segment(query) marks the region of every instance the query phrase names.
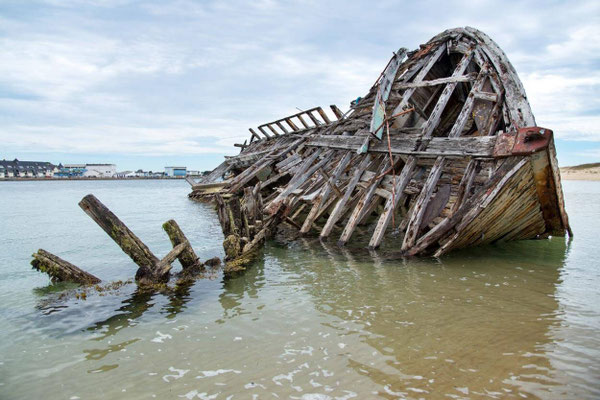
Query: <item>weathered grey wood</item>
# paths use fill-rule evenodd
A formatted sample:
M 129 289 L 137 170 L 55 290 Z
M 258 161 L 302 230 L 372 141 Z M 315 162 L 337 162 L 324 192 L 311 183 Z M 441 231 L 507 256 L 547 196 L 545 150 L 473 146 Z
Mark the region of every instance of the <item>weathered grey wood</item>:
M 296 116 L 305 128 L 307 129 L 311 128 L 309 124 L 305 121 L 301 114 L 297 114 Z
M 378 220 L 375 230 L 369 244 L 369 248 L 375 248 L 380 245 L 385 233 L 385 231 L 392 218 L 392 214 L 395 210 L 396 206 L 400 200 L 401 200 L 405 197 L 404 190 L 410 181 L 417 161 L 416 157 L 412 156 L 409 156 L 397 180 L 394 190 L 395 195 L 386 201 L 383 212 Z
M 409 248 L 414 245 L 416 239 L 419 232 L 426 208 L 429 203 L 432 194 L 442 173 L 445 163 L 445 157 L 438 157 L 435 162 L 424 186 L 417 199 L 408 223 L 401 250 L 405 251 Z
M 311 121 L 317 126 L 324 124 L 316 118 L 312 113 L 315 110 L 309 110 L 304 113 L 311 119 Z
M 309 231 L 313 224 L 321 207 L 327 200 L 335 183 L 348 165 L 352 157 L 352 153 L 347 151 L 338 163 L 331 177 L 326 177 L 327 181 L 316 198 L 313 205 L 300 230 L 301 233 L 306 233 Z
M 173 246 L 175 247 L 183 243 L 188 243 L 188 246 L 184 248 L 180 254 L 179 253 L 178 259 L 184 269 L 195 267 L 199 265 L 199 260 L 191 245 L 189 245 L 189 241 L 177 223 L 172 219 L 163 224 L 163 228 L 167 234 Z
M 172 267 L 172 263 L 190 246 L 189 242 L 185 242 L 181 243 L 176 246 L 161 260 L 159 262 L 154 269 L 154 273 L 158 276 L 167 276 Z
M 402 61 L 406 55 L 407 49 L 401 48 L 392 58 L 381 75 L 381 77 L 378 83 L 378 88 L 373 108 L 373 112 L 370 125 L 369 132 L 380 140 L 382 139 L 383 132 L 384 128 L 383 123 L 385 117 L 386 105 L 392 86 Z
M 420 229 L 422 229 L 430 224 L 435 218 L 439 216 L 447 204 L 450 198 L 451 190 L 451 184 L 444 184 L 438 186 L 436 193 L 432 196 L 431 200 L 427 206 L 421 224 Z
M 263 126 L 256 127 L 267 139 L 272 138 L 272 136 L 265 130 Z M 252 133 L 252 130 L 251 131 Z
M 299 129 L 295 124 L 290 118 L 284 118 L 285 122 L 290 126 L 293 131 L 298 131 Z
M 395 84 L 393 87 L 394 90 L 401 90 L 411 88 L 429 87 L 434 86 L 443 85 L 449 83 L 470 82 L 476 79 L 476 74 L 469 74 L 465 75 L 452 77 L 442 78 L 417 82 L 412 82 Z
M 276 136 L 280 136 L 280 133 L 276 131 L 272 125 L 271 124 L 267 124 L 266 127 Z M 260 127 L 259 128 L 260 130 Z
M 275 124 L 285 133 L 283 134 L 288 134 L 289 132 L 285 127 L 280 121 L 276 121 Z
M 361 162 L 354 171 L 352 177 L 349 182 L 344 193 L 343 197 L 339 199 L 329 217 L 320 234 L 321 239 L 328 237 L 335 224 L 344 213 L 345 207 L 361 177 L 364 171 L 371 165 L 372 159 L 372 155 L 368 154 L 363 157 Z
M 323 151 L 323 149 L 316 149 L 311 156 L 306 159 L 299 170 L 286 187 L 266 208 L 266 212 L 271 215 L 275 214 L 281 206 L 283 202 L 288 196 L 290 194 L 306 181 L 307 178 L 311 176 L 314 172 L 329 160 L 325 157 L 314 165 L 311 165 Z
M 263 139 L 251 128 L 249 128 L 249 130 L 251 133 L 252 137 L 256 138 L 259 141 Z M 269 138 L 268 135 L 267 138 Z
M 472 158 L 467 165 L 464 172 L 459 185 L 455 203 L 452 212 L 456 212 L 468 197 L 470 193 L 473 180 L 477 172 L 479 161 Z
M 415 255 L 424 251 L 435 242 L 440 239 L 445 235 L 460 222 L 461 224 L 472 221 L 481 210 L 483 204 L 486 199 L 492 200 L 507 180 L 515 174 L 529 160 L 525 159 L 511 158 L 513 159 L 506 160 L 486 184 L 474 195 L 466 201 L 463 204 L 459 209 L 450 216 L 443 220 L 424 235 L 418 239 L 416 244 L 407 251 L 407 255 Z
M 344 116 L 344 115 L 338 107 L 334 104 L 333 103 L 330 107 L 332 111 L 338 120 L 343 118 Z
M 241 190 L 244 185 L 250 181 L 264 168 L 279 160 L 284 155 L 296 149 L 305 139 L 303 138 L 299 138 L 289 145 L 284 147 L 283 150 L 278 146 L 276 146 L 258 162 L 237 176 L 235 180 L 230 183 L 229 192 L 232 193 L 236 193 Z
M 424 79 L 429 72 L 433 66 L 439 59 L 446 50 L 446 44 L 442 44 L 431 54 L 427 56 L 427 61 L 425 65 L 419 71 L 413 81 L 415 83 L 419 83 L 424 80 Z M 401 112 L 406 108 L 409 103 L 411 97 L 416 89 L 414 86 L 413 88 L 409 88 L 403 93 L 401 102 L 396 107 L 391 115 Z
M 93 195 L 89 194 L 79 202 L 79 206 L 105 231 L 138 266 L 153 268 L 160 261 L 139 238 L 113 213 Z
M 390 164 L 389 158 L 385 157 L 384 161 L 377 170 L 377 174 L 370 183 L 348 220 L 348 221 L 342 233 L 338 242 L 339 245 L 343 245 L 348 241 L 364 215 L 364 212 L 369 206 L 377 188 L 382 181 L 384 172 L 395 165 L 396 160 L 393 161 L 394 165 Z
M 331 121 L 324 111 L 320 106 L 319 108 L 318 106 L 317 111 L 321 117 L 322 117 L 326 124 L 330 124 L 331 122 Z
M 404 196 L 404 190 L 410 179 L 416 162 L 415 156 L 410 155 L 402 171 L 400 180 L 395 189 L 396 196 L 387 200 L 383 213 L 380 217 L 377 225 L 368 247 L 375 248 L 379 247 L 396 206 L 398 202 Z M 435 128 L 439 123 L 443 110 L 447 104 L 457 84 L 458 83 L 448 83 L 442 92 L 429 118 L 423 128 L 423 138 L 426 139 L 430 138 Z M 467 53 L 461 60 L 456 67 L 452 75 L 454 77 L 463 75 L 472 57 L 472 53 Z M 420 208 L 415 206 L 413 213 L 418 212 L 419 214 L 412 223 L 420 223 L 422 219 L 422 214 L 425 211 L 426 203 Z M 433 184 L 433 189 L 437 183 L 437 178 Z M 424 150 L 421 145 L 420 150 Z M 424 197 L 424 201 L 429 199 Z M 409 222 L 409 229 L 411 224 Z M 418 224 L 416 229 L 418 231 Z
M 33 268 L 41 272 L 48 274 L 52 282 L 71 282 L 86 285 L 101 283 L 101 280 L 95 276 L 81 269 L 57 256 L 42 249 L 40 249 L 32 255 L 33 257 L 31 264 Z
M 457 138 L 435 137 L 431 138 L 426 150 L 414 150 L 422 141 L 416 137 L 400 137 L 394 136 L 394 132 L 390 132 L 392 137 L 390 138 L 391 150 L 392 154 L 413 155 L 421 157 L 433 158 L 442 155 L 449 157 L 463 157 L 468 156 L 489 158 L 493 157 L 493 150 L 496 143 L 496 137 L 467 137 Z M 320 135 L 314 135 L 306 143 L 307 146 L 316 147 L 323 147 L 340 150 L 355 150 L 359 149 L 365 137 L 330 135 L 326 136 Z M 369 152 L 374 153 L 388 153 L 389 151 L 387 140 L 382 142 L 375 142 L 370 145 Z

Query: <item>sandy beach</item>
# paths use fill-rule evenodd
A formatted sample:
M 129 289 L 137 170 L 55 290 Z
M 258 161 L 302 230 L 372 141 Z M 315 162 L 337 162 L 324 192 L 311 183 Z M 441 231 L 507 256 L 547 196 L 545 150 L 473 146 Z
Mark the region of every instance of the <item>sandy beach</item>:
M 600 181 L 600 163 L 590 164 L 592 165 L 586 164 L 577 166 L 560 168 L 561 178 L 565 180 L 583 180 Z

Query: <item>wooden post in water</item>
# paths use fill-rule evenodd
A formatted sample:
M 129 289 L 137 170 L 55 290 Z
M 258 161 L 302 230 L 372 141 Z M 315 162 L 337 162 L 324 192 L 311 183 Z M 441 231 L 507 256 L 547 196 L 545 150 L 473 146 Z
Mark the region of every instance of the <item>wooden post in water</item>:
M 101 282 L 101 280 L 95 276 L 62 259 L 61 258 L 42 249 L 39 249 L 38 252 L 32 255 L 34 259 L 30 262 L 33 268 L 41 272 L 47 273 L 50 277 L 52 282 L 72 282 L 84 285 L 96 284 Z
M 136 280 L 146 283 L 161 282 L 166 282 L 169 278 L 170 265 L 164 265 L 136 235 L 113 213 L 93 195 L 89 194 L 80 201 L 79 206 L 103 229 L 140 268 L 138 270 L 136 274 Z M 179 255 L 183 249 L 176 254 Z
M 169 237 L 171 242 L 174 247 L 184 243 L 189 243 L 180 254 L 179 254 L 178 258 L 184 270 L 197 266 L 202 266 L 196 254 L 192 248 L 187 238 L 177 223 L 171 219 L 163 224 L 163 228 Z

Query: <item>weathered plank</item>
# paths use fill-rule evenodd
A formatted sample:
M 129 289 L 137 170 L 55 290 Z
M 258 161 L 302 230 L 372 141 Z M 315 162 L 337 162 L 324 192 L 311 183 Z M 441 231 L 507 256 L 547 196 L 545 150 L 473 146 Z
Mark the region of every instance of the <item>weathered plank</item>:
M 312 226 L 322 205 L 326 202 L 336 182 L 349 163 L 352 157 L 352 152 L 346 152 L 335 168 L 332 176 L 326 178 L 327 180 L 327 184 L 323 185 L 322 189 L 315 199 L 313 205 L 300 230 L 301 233 L 307 233 Z
M 372 155 L 368 154 L 363 157 L 361 162 L 353 172 L 352 176 L 344 192 L 343 197 L 339 199 L 329 217 L 320 234 L 321 239 L 328 237 L 335 224 L 343 214 L 348 201 L 365 170 L 372 164 Z
M 32 255 L 33 259 L 31 262 L 32 267 L 37 270 L 48 274 L 52 282 L 71 282 L 86 285 L 101 283 L 100 279 L 55 255 L 40 248 L 37 252 Z
M 172 219 L 163 224 L 163 228 L 167 234 L 174 248 L 182 243 L 186 243 L 188 244 L 177 257 L 184 269 L 191 268 L 201 265 L 196 254 L 189 243 L 187 238 L 177 223 L 177 222 Z

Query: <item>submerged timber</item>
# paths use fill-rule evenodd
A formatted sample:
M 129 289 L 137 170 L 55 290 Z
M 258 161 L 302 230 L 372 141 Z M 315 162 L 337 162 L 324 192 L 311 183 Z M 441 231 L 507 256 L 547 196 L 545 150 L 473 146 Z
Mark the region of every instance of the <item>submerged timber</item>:
M 396 52 L 367 95 L 352 102 L 350 110 L 344 113 L 333 105 L 328 115 L 320 106 L 250 129 L 251 138 L 242 145 L 240 155 L 228 158 L 200 182 L 190 181 L 193 199 L 217 199 L 220 217 L 231 259 L 249 251 L 280 223 L 286 223 L 304 234 L 318 234 L 323 240 L 335 234 L 340 245 L 348 244 L 360 224 L 370 235 L 369 248 L 378 248 L 384 240 L 407 255 L 433 254 L 439 256 L 454 249 L 495 242 L 572 234 L 565 209 L 552 131 L 537 126 L 517 73 L 501 49 L 484 33 L 469 27 L 444 31 L 412 53 L 403 48 Z M 248 222 L 244 197 L 252 200 L 252 223 Z

